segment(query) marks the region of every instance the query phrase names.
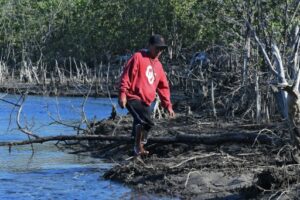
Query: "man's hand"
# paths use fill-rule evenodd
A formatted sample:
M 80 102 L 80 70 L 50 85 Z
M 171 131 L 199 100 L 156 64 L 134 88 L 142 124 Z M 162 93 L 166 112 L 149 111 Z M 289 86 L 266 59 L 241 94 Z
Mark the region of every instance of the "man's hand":
M 169 108 L 168 110 L 170 118 L 175 118 L 176 114 L 175 116 L 175 113 L 172 108 Z
M 119 104 L 122 109 L 126 107 L 127 101 L 126 97 L 121 99 L 120 97 L 118 102 Z

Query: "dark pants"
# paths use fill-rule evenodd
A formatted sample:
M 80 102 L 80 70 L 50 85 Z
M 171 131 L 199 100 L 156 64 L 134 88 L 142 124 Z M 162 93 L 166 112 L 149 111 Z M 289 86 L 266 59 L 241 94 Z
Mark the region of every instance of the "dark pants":
M 132 137 L 133 135 L 135 138 L 136 132 L 136 127 L 137 125 L 141 125 L 143 127 L 144 133 L 143 139 L 143 143 L 146 143 L 147 141 L 148 133 L 150 130 L 154 125 L 154 123 L 151 118 L 151 108 L 141 101 L 139 100 L 129 100 L 126 106 L 128 110 L 133 117 L 134 121 L 133 119 Z

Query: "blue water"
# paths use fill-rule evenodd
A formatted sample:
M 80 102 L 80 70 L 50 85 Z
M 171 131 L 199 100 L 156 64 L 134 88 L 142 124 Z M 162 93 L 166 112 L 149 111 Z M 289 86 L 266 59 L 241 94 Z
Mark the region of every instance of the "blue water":
M 0 147 L 0 199 L 85 199 L 157 199 L 157 197 L 144 194 L 137 194 L 127 187 L 117 183 L 105 180 L 101 176 L 105 170 L 109 169 L 113 165 L 89 156 L 69 154 L 60 150 L 52 143 L 34 144 L 35 153 L 32 155 L 31 146 L 23 146 L 13 147 L 10 154 L 7 147 Z M 51 117 L 59 118 L 66 123 L 77 124 L 81 121 L 81 106 L 84 100 L 83 98 L 65 97 L 50 97 L 28 96 L 25 101 L 21 119 L 22 125 L 26 125 L 31 128 L 33 132 L 41 136 L 76 134 L 75 129 L 64 126 L 53 124 Z M 0 101 L 0 141 L 11 141 L 27 139 L 27 136 L 16 129 L 16 111 L 13 111 L 13 106 Z M 111 100 L 102 98 L 89 98 L 85 105 L 85 112 L 88 119 L 91 120 L 95 119 L 99 120 L 109 116 L 111 112 Z M 18 101 L 18 96 L 5 95 L 4 99 L 14 102 Z M 118 109 L 118 114 L 125 114 L 125 110 Z M 112 102 L 117 103 L 114 98 Z M 4 95 L 0 93 L 0 98 Z

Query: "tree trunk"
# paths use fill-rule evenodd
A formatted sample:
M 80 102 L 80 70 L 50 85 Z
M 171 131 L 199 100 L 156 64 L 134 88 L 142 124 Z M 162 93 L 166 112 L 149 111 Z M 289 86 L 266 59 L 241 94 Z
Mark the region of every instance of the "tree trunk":
M 160 143 L 169 144 L 176 143 L 199 144 L 214 145 L 218 145 L 226 143 L 238 143 L 253 144 L 256 142 L 261 144 L 276 145 L 281 144 L 283 141 L 279 137 L 273 138 L 270 136 L 258 133 L 244 133 L 236 132 L 238 133 L 216 134 L 209 135 L 203 134 L 199 135 L 179 133 L 177 136 L 161 137 L 153 137 L 148 139 L 148 143 Z M 132 142 L 134 141 L 133 137 L 121 135 L 117 136 L 99 135 L 74 135 L 70 136 L 59 135 L 61 136 L 56 136 L 42 137 L 35 139 L 13 142 L 0 142 L 0 146 L 11 146 L 26 145 L 36 143 L 42 143 L 52 141 L 82 140 L 101 141 L 115 141 Z

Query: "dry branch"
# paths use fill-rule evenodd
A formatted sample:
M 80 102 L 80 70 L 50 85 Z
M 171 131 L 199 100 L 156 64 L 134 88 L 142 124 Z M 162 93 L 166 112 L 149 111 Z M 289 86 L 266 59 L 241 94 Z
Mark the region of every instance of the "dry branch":
M 261 144 L 274 145 L 279 145 L 284 141 L 278 137 L 272 137 L 264 134 L 254 133 L 230 133 L 226 134 L 218 134 L 210 135 L 202 134 L 204 135 L 184 134 L 179 134 L 173 137 L 155 137 L 149 138 L 148 143 L 162 143 L 166 144 L 179 143 L 196 144 L 217 145 L 225 143 L 238 143 L 253 144 L 254 141 Z M 123 135 L 116 136 L 100 135 L 62 135 L 58 136 L 54 136 L 42 137 L 34 139 L 21 141 L 9 142 L 0 142 L 0 146 L 9 146 L 26 145 L 36 143 L 42 143 L 52 141 L 82 140 L 107 141 L 112 141 L 133 142 L 133 138 L 129 136 Z

